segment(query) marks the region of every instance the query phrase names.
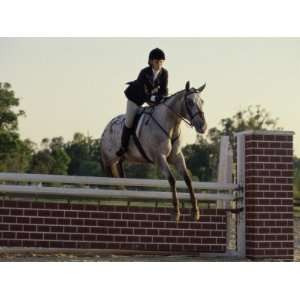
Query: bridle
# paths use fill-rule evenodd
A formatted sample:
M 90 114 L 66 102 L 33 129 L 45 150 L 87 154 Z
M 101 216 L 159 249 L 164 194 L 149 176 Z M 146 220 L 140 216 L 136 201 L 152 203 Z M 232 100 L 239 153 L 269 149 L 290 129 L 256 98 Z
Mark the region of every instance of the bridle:
M 203 111 L 196 105 L 197 112 L 193 114 L 187 103 L 187 97 L 192 94 L 197 93 L 197 91 L 186 91 L 184 97 L 184 102 L 185 108 L 191 120 L 192 121 L 187 120 L 185 117 L 180 114 L 176 112 L 164 102 L 161 102 L 161 104 L 165 105 L 167 108 L 175 114 L 188 125 L 191 127 L 193 127 L 193 120 L 198 114 L 203 121 L 205 120 Z M 169 96 L 168 98 L 170 98 Z

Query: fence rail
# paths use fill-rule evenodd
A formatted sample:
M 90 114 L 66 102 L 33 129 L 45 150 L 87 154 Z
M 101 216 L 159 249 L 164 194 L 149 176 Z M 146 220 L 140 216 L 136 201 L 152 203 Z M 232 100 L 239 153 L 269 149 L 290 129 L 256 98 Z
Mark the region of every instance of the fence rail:
M 164 188 L 170 188 L 167 180 L 132 179 L 126 178 L 87 177 L 81 176 L 68 176 L 54 175 L 32 174 L 10 173 L 0 173 L 0 193 L 16 195 L 34 195 L 75 197 L 80 198 L 119 199 L 144 200 L 172 200 L 172 193 L 168 191 L 155 191 L 127 190 L 107 189 L 107 186 L 112 187 L 122 186 L 133 187 Z M 213 201 L 230 201 L 234 200 L 234 190 L 238 189 L 238 185 L 229 183 L 205 182 L 193 182 L 194 190 L 208 190 L 214 192 L 209 192 L 196 193 L 196 197 L 200 200 Z M 178 196 L 181 200 L 190 200 L 189 193 L 179 191 Z M 62 184 L 62 187 L 55 187 L 43 186 L 42 183 Z M 187 189 L 186 185 L 184 181 L 177 181 L 177 187 Z M 81 186 L 65 186 L 64 185 L 76 184 Z M 97 186 L 105 186 L 106 188 L 100 188 Z M 89 185 L 83 188 L 82 185 Z M 16 184 L 11 184 L 13 182 Z

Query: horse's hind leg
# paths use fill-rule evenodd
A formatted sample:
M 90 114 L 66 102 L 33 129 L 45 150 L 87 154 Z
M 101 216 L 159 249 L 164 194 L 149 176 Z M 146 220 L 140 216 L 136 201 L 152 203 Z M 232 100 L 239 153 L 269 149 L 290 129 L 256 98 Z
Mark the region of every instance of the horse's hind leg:
M 190 195 L 193 208 L 194 212 L 194 218 L 197 222 L 200 218 L 200 215 L 197 198 L 196 198 L 192 185 L 192 181 L 187 169 L 185 162 L 185 160 L 183 155 L 181 152 L 175 156 L 171 161 L 172 162 L 183 177 L 186 184 L 188 188 Z
M 168 180 L 171 188 L 172 193 L 173 203 L 175 209 L 176 217 L 176 222 L 179 222 L 180 218 L 180 213 L 179 200 L 177 196 L 176 189 L 176 180 L 174 176 L 171 171 L 166 158 L 164 155 L 162 155 L 156 159 L 156 162 L 160 169 L 164 175 Z

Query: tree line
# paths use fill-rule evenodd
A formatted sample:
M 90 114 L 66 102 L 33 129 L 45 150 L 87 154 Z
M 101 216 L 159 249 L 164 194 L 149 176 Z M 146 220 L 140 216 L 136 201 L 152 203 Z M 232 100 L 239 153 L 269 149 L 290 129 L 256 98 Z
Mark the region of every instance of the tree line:
M 19 101 L 9 83 L 0 83 L 0 172 L 16 172 L 49 174 L 68 175 L 91 176 L 105 176 L 100 164 L 100 138 L 96 139 L 78 132 L 74 134 L 71 141 L 64 141 L 64 137 L 43 138 L 39 145 L 28 139 L 22 139 L 19 133 L 18 119 L 26 116 L 24 111 L 18 109 Z M 220 138 L 223 135 L 229 135 L 231 141 L 233 144 L 233 134 L 240 131 L 253 129 L 254 130 L 282 130 L 278 125 L 278 119 L 274 118 L 263 108 L 259 106 L 251 106 L 246 109 L 239 111 L 232 116 L 221 120 L 219 126 L 210 128 L 206 136 L 197 135 L 195 143 L 187 145 L 182 149 L 185 156 L 187 165 L 195 180 L 207 181 L 216 180 L 217 172 Z M 154 166 L 145 164 L 129 164 L 125 163 L 125 172 L 127 177 L 140 178 L 162 178 L 161 174 Z M 300 158 L 294 157 L 295 181 L 295 187 L 300 190 Z M 177 178 L 179 176 L 174 169 Z

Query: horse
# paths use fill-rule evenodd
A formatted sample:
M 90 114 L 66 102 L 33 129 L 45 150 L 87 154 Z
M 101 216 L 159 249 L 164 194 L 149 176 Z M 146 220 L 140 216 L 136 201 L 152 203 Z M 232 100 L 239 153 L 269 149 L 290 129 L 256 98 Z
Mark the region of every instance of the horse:
M 147 119 L 140 128 L 139 133 L 139 141 L 141 146 L 138 147 L 131 134 L 128 150 L 121 159 L 116 153 L 120 146 L 121 140 L 122 127 L 125 122 L 125 115 L 119 115 L 111 120 L 107 125 L 104 130 L 101 137 L 100 146 L 101 164 L 104 171 L 108 176 L 115 177 L 124 177 L 124 173 L 122 165 L 123 161 L 143 163 L 152 163 L 159 167 L 164 176 L 169 181 L 176 217 L 176 222 L 180 221 L 180 211 L 179 200 L 176 191 L 176 180 L 171 171 L 169 164 L 173 165 L 183 177 L 189 191 L 193 209 L 193 217 L 197 222 L 200 218 L 200 214 L 197 200 L 192 185 L 192 180 L 186 165 L 182 151 L 180 129 L 182 121 L 195 128 L 197 132 L 203 134 L 207 130 L 207 125 L 203 110 L 203 101 L 200 96 L 205 87 L 205 83 L 199 88 L 190 88 L 190 83 L 187 81 L 184 89 L 166 98 L 158 104 L 144 108 L 144 114 Z

